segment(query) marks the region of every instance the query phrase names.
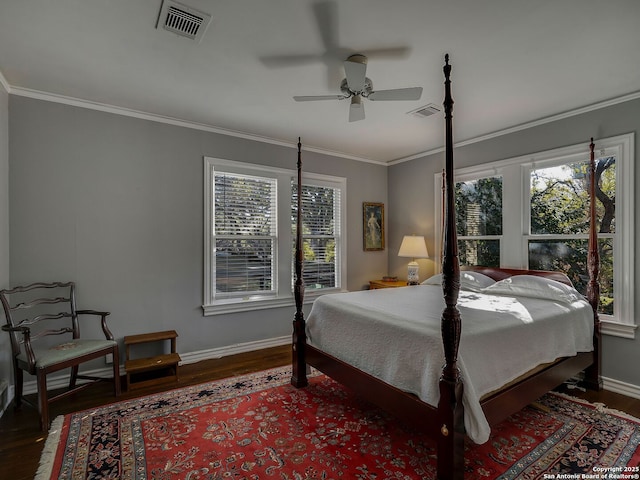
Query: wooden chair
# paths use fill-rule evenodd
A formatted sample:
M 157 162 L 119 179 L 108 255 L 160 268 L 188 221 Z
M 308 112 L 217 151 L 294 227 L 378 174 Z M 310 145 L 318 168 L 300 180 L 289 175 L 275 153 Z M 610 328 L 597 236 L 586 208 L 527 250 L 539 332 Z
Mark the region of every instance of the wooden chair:
M 4 310 L 7 323 L 1 329 L 10 333 L 15 386 L 15 407 L 19 408 L 23 400 L 39 410 L 41 430 L 47 431 L 49 427 L 49 403 L 64 398 L 98 381 L 108 380 L 113 381 L 115 397 L 120 395 L 119 356 L 118 345 L 107 326 L 106 318 L 110 313 L 90 310 L 76 310 L 75 286 L 73 282 L 57 283 L 37 283 L 0 291 L 0 297 Z M 90 360 L 103 357 L 111 353 L 113 361 L 113 379 L 79 374 L 79 365 Z M 51 396 L 47 390 L 47 375 L 71 367 L 69 386 L 65 391 Z M 79 316 L 91 316 L 100 318 L 100 325 L 105 338 L 97 339 L 81 338 Z M 37 406 L 23 395 L 23 371 L 36 376 L 37 382 Z M 97 324 L 91 328 L 83 322 L 83 328 L 92 331 L 99 331 Z M 76 385 L 77 379 L 90 380 L 90 382 Z

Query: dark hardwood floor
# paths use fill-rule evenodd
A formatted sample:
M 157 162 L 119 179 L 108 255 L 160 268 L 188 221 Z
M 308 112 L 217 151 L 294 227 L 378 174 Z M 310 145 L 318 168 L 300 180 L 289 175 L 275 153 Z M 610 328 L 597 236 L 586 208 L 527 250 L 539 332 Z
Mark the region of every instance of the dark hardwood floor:
M 0 420 L 0 480 L 32 480 L 37 469 L 40 456 L 46 437 L 39 429 L 37 411 L 25 404 L 18 412 L 10 406 Z M 291 360 L 291 350 L 289 345 L 236 355 L 179 367 L 180 385 L 160 386 L 136 389 L 130 392 L 124 391 L 118 400 L 124 400 L 158 392 L 168 388 L 190 385 L 289 364 Z M 79 393 L 70 399 L 51 405 L 51 418 L 74 411 L 86 409 L 114 402 L 111 384 L 105 383 L 95 385 Z M 594 402 L 603 403 L 611 408 L 623 411 L 640 419 L 640 400 L 607 391 L 595 392 L 564 389 L 565 393 Z
M 16 411 L 11 404 L 0 420 L 0 480 L 32 480 L 37 470 L 40 456 L 47 436 L 40 431 L 37 410 L 26 404 Z M 130 392 L 123 391 L 118 400 L 125 400 L 181 386 L 191 385 L 289 364 L 291 360 L 291 346 L 277 347 L 190 364 L 179 367 L 180 383 L 153 387 L 140 387 Z M 114 402 L 113 387 L 111 383 L 98 383 L 67 399 L 51 404 L 50 415 L 52 419 L 59 415 L 90 408 Z

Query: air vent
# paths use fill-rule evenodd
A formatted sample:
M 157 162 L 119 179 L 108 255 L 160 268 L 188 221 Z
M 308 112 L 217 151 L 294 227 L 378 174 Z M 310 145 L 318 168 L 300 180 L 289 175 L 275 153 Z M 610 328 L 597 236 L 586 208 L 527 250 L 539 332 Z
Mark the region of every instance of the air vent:
M 430 104 L 423 106 L 409 112 L 407 113 L 419 117 L 427 117 L 435 114 L 440 112 L 441 110 L 437 105 L 433 104 Z
M 164 0 L 161 9 L 156 28 L 162 27 L 166 30 L 199 42 L 203 35 L 211 20 L 211 15 L 205 13 L 174 1 Z

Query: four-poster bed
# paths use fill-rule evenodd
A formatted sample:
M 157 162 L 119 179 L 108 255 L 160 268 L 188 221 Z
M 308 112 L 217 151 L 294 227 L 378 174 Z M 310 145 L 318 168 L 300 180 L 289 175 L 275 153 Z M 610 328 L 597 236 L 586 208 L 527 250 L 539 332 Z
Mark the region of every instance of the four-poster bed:
M 593 180 L 594 146 L 591 140 L 591 187 L 588 304 L 575 293 L 567 277 L 562 273 L 480 267 L 472 269 L 474 273 L 461 272 L 458 260 L 455 214 L 452 123 L 451 68 L 447 54 L 445 58 L 445 214 L 441 290 L 429 285 L 403 288 L 329 295 L 316 300 L 307 326 L 302 309 L 304 290 L 302 271 L 301 205 L 298 203 L 295 263 L 295 287 L 296 311 L 293 324 L 293 346 L 292 384 L 299 388 L 307 385 L 307 364 L 314 367 L 411 425 L 418 427 L 437 442 L 437 475 L 439 479 L 462 479 L 464 470 L 464 439 L 467 434 L 474 440 L 486 441 L 488 429 L 583 370 L 587 387 L 600 389 L 600 329 L 597 311 L 599 292 L 597 281 L 598 263 Z M 533 359 L 524 358 L 505 343 L 521 344 L 534 339 L 546 349 L 533 349 Z M 367 328 L 380 330 L 384 343 L 377 345 L 367 335 Z M 298 142 L 298 190 L 301 186 L 301 146 Z M 487 282 L 480 289 L 468 284 L 477 279 Z M 513 341 L 504 342 L 507 329 L 515 336 Z M 418 386 L 403 380 L 408 376 L 417 378 Z M 403 328 L 394 340 L 393 329 L 398 329 L 397 323 Z M 382 350 L 386 350 L 387 357 L 373 358 Z M 515 293 L 523 291 L 526 297 L 513 299 Z M 339 326 L 348 319 L 350 323 L 342 332 Z M 528 291 L 543 291 L 537 298 Z M 495 370 L 505 377 L 496 378 Z M 347 346 L 339 347 L 342 338 Z M 552 301 L 546 297 L 551 290 Z M 416 345 L 422 352 L 414 353 Z M 485 303 L 478 307 L 478 299 Z

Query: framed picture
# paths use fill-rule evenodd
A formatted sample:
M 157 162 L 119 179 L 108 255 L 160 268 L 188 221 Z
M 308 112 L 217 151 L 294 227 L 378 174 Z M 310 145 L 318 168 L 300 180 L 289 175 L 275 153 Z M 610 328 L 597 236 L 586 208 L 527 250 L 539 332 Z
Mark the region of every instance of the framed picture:
M 363 202 L 363 247 L 365 251 L 375 251 L 384 250 L 385 246 L 384 209 L 384 204 L 380 203 L 375 203 Z

